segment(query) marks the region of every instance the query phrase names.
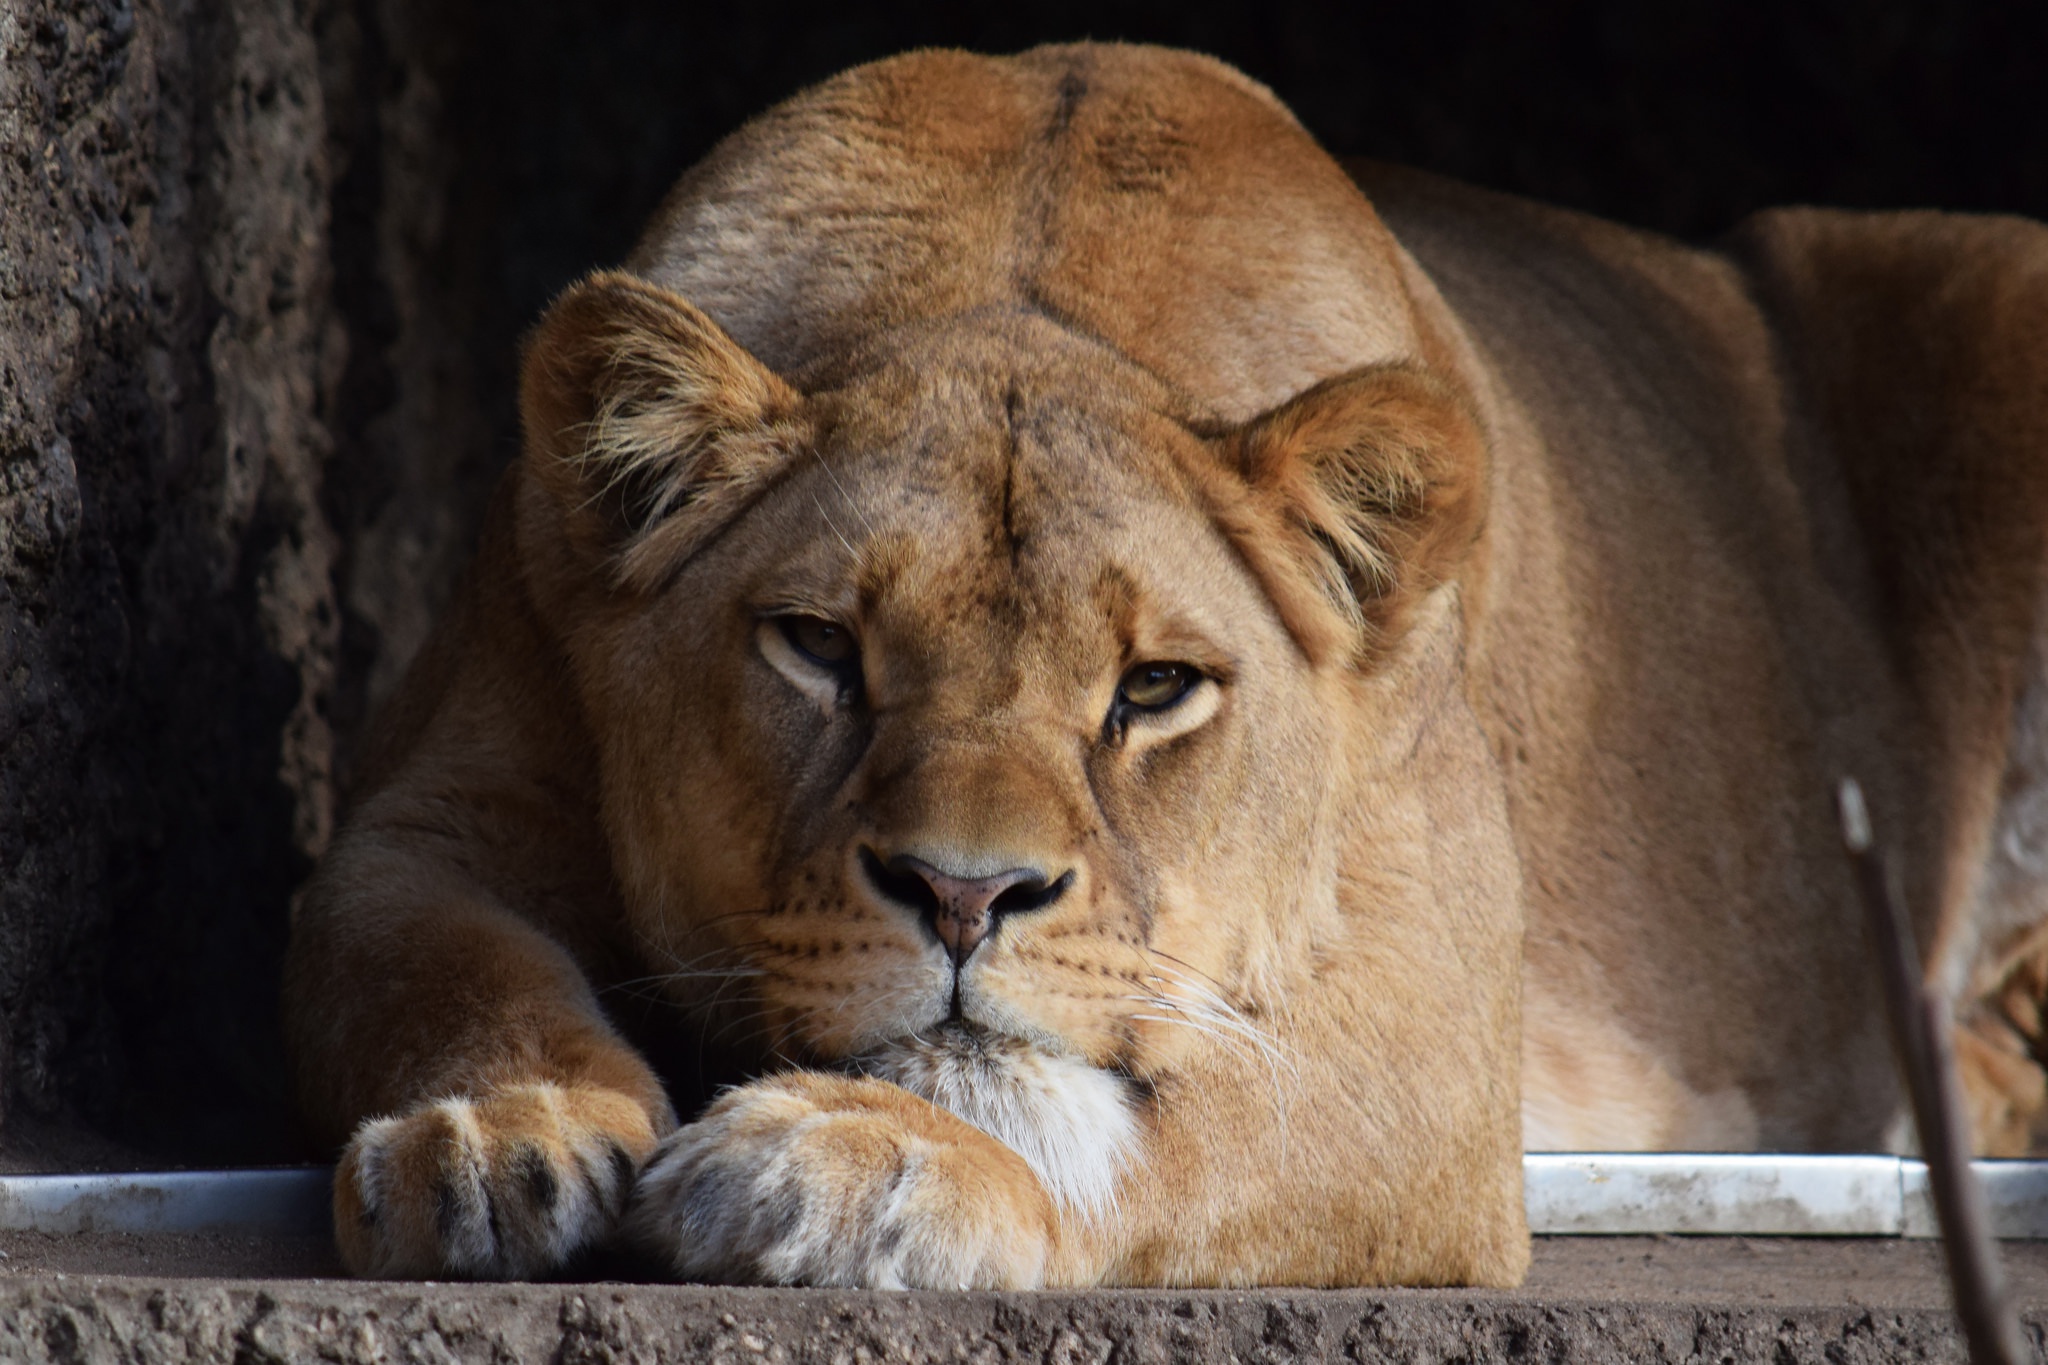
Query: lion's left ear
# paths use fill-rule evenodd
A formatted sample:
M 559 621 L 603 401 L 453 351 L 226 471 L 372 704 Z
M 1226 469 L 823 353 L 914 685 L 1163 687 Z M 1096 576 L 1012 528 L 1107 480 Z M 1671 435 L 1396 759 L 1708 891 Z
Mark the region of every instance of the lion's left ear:
M 812 433 L 802 397 L 696 307 L 667 290 L 622 273 L 602 271 L 572 286 L 550 307 L 528 341 L 520 388 L 527 468 L 552 501 L 555 521 L 575 556 L 602 570 L 616 588 L 645 591 L 711 538 L 757 496 Z
M 1360 370 L 1325 381 L 1226 436 L 1225 457 L 1249 488 L 1243 515 L 1219 518 L 1266 582 L 1291 633 L 1314 660 L 1363 662 L 1392 649 L 1427 592 L 1454 576 L 1477 537 L 1485 514 L 1486 437 L 1468 401 L 1450 385 L 1418 366 L 1390 365 Z

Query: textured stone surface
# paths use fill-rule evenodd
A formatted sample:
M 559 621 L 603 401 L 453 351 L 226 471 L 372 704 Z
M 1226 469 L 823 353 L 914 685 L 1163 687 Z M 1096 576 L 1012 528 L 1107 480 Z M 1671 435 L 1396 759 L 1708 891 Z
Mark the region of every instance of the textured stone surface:
M 1942 1310 L 1843 1305 L 1748 1308 L 1678 1302 L 1554 1300 L 1441 1291 L 1248 1293 L 1152 1291 L 1085 1294 L 876 1294 L 611 1285 L 515 1286 L 350 1285 L 336 1282 L 220 1282 L 87 1279 L 0 1282 L 0 1356 L 19 1361 L 458 1362 L 819 1362 L 1045 1362 L 1056 1365 L 1323 1360 L 1428 1362 L 1517 1360 L 1858 1362 L 1965 1359 L 1952 1319 Z M 2026 1325 L 2038 1348 L 2043 1321 L 2035 1316 Z
M 264 1046 L 274 993 L 219 978 L 221 941 L 248 942 L 258 954 L 282 940 L 281 905 L 332 822 L 331 740 L 319 710 L 333 673 L 333 536 L 317 502 L 337 354 L 327 296 L 325 124 L 310 33 L 289 6 L 251 3 L 149 7 L 99 1 L 0 6 L 0 565 L 0 1045 L 8 1102 L 43 1109 L 71 1099 L 108 1114 L 176 1085 L 259 1096 L 276 1070 L 275 1048 Z M 174 1037 L 123 1029 L 162 1017 L 180 1021 Z
M 474 440 L 456 272 L 435 271 L 450 239 L 443 188 L 455 179 L 435 109 L 430 57 L 395 3 L 388 36 L 372 6 L 304 0 L 0 0 L 0 1114 L 88 1120 L 159 1156 L 247 1162 L 297 1153 L 276 1031 L 276 978 L 291 894 L 333 829 L 338 752 L 359 725 L 372 689 L 394 679 L 453 582 L 490 472 L 464 465 Z
M 1898 1241 L 1602 1238 L 1539 1239 L 1528 1285 L 1518 1292 L 1413 1291 L 1125 1292 L 1018 1294 L 901 1294 L 725 1289 L 612 1282 L 545 1285 L 360 1284 L 300 1276 L 322 1274 L 324 1248 L 300 1242 L 218 1237 L 49 1237 L 0 1233 L 0 1360 L 154 1361 L 223 1360 L 662 1362 L 1036 1361 L 1128 1365 L 1154 1361 L 1418 1360 L 1813 1361 L 1962 1360 L 1965 1353 L 1948 1311 L 1939 1253 L 1931 1243 Z M 2008 1272 L 2037 1351 L 2048 1323 L 2048 1243 L 2006 1245 Z

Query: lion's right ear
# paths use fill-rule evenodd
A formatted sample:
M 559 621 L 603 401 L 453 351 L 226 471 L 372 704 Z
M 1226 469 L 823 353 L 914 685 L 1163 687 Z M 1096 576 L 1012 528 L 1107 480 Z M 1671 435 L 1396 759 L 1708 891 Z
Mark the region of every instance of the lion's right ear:
M 649 591 L 744 509 L 811 435 L 802 397 L 699 310 L 673 293 L 623 273 L 603 271 L 572 286 L 551 306 L 527 342 L 520 403 L 528 472 L 551 499 L 563 534 L 579 554 L 607 567 L 616 587 Z
M 1388 364 L 1354 371 L 1325 381 L 1230 433 L 1224 441 L 1225 465 L 1242 479 L 1237 495 L 1215 508 L 1220 523 L 1265 582 L 1284 621 L 1311 659 L 1365 662 L 1393 648 L 1429 591 L 1455 577 L 1479 533 L 1485 514 L 1486 437 L 1463 392 L 1420 366 Z

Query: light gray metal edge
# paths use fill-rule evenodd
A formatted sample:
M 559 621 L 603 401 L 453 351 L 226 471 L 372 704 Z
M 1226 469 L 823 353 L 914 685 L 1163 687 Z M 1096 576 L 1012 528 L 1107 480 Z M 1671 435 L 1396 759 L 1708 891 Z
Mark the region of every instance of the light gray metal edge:
M 95 1232 L 160 1233 L 230 1232 L 281 1235 L 326 1235 L 330 1232 L 331 1167 L 80 1175 L 0 1175 L 0 1230 L 73 1234 Z
M 2022 1160 L 1981 1160 L 1971 1163 L 1984 1190 L 1991 1234 L 2000 1239 L 2048 1239 L 2048 1161 Z M 1916 1160 L 1901 1160 L 1903 1235 L 1909 1237 L 1939 1237 L 1939 1229 L 1924 1164 Z
M 1787 1155 L 1532 1153 L 1524 1157 L 1525 1197 L 1531 1231 L 1540 1235 L 1693 1235 L 1930 1237 L 1938 1235 L 1923 1164 L 1915 1159 L 1873 1155 Z M 0 1231 L 325 1235 L 330 1229 L 331 1168 L 319 1167 L 104 1175 L 0 1175 Z M 2048 1238 L 2048 1161 L 1979 1161 L 1972 1164 L 1984 1186 L 1994 1235 L 2005 1238 Z
M 1879 1155 L 1531 1153 L 1524 1157 L 1525 1197 L 1531 1231 L 1541 1235 L 1689 1234 L 1694 1235 L 1933 1237 L 1939 1234 L 1921 1160 Z M 1984 1187 L 1993 1235 L 2002 1238 L 2048 1238 L 2048 1162 L 1983 1160 L 1972 1165 Z
M 1900 1236 L 1903 1225 L 1899 1158 L 1891 1156 L 1803 1156 L 1692 1154 L 1532 1154 L 1524 1157 L 1525 1195 L 1532 1231 L 1543 1234 L 1698 1234 Z

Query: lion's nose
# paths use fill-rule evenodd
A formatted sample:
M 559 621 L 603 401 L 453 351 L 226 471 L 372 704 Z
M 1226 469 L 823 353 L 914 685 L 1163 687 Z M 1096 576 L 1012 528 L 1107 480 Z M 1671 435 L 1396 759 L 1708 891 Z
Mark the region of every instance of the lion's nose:
M 916 857 L 902 853 L 885 860 L 865 846 L 860 851 L 860 860 L 867 876 L 882 895 L 920 912 L 925 924 L 960 966 L 995 929 L 1003 916 L 1046 907 L 1063 895 L 1074 879 L 1071 870 L 1053 881 L 1034 868 L 1015 868 L 984 877 L 959 877 Z

